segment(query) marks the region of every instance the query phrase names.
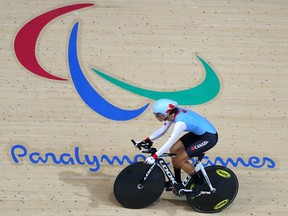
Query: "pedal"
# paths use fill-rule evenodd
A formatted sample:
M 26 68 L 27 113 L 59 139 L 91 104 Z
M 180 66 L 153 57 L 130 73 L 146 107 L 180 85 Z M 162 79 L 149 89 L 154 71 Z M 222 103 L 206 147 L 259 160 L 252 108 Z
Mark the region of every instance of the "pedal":
M 171 181 L 166 181 L 165 184 L 165 190 L 168 191 L 172 191 L 173 188 L 170 182 Z
M 172 191 L 174 189 L 171 187 L 167 188 L 166 186 L 165 191 Z

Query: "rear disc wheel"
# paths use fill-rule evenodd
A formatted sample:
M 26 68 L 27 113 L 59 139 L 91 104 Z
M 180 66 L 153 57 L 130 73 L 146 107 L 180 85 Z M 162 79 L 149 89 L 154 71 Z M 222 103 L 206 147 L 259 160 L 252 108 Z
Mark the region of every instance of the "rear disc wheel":
M 239 185 L 238 180 L 236 176 L 229 168 L 221 166 L 215 165 L 216 166 L 211 166 L 204 168 L 213 186 L 217 190 L 213 193 L 209 194 L 203 194 L 197 197 L 194 197 L 188 194 L 186 196 L 188 202 L 193 209 L 199 212 L 208 213 L 214 213 L 219 212 L 228 207 L 234 200 L 238 192 Z M 205 183 L 200 186 L 202 191 L 211 191 L 208 185 L 204 179 L 202 172 L 198 171 L 196 175 Z M 196 187 L 195 179 L 191 179 L 187 186 L 187 188 L 192 190 Z M 198 180 L 196 182 L 199 182 L 199 178 Z

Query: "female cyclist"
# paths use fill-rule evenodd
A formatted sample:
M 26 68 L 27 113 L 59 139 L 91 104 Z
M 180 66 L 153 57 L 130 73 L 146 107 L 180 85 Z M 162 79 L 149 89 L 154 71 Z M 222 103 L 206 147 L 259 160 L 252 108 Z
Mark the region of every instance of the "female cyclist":
M 159 150 L 154 154 L 146 159 L 144 163 L 151 164 L 155 163 L 156 159 L 164 153 L 170 150 L 170 153 L 176 154 L 176 156 L 172 158 L 172 163 L 175 175 L 175 180 L 178 182 L 177 185 L 173 185 L 174 193 L 178 195 L 182 195 L 181 192 L 185 187 L 181 182 L 181 168 L 188 174 L 187 178 L 182 182 L 188 182 L 191 177 L 192 179 L 195 172 L 194 166 L 189 161 L 190 158 L 199 154 L 205 152 L 215 146 L 218 140 L 218 135 L 215 128 L 207 119 L 193 111 L 179 107 L 177 102 L 169 99 L 161 99 L 156 101 L 152 109 L 157 120 L 164 123 L 161 127 L 144 140 L 141 142 L 151 146 L 153 141 L 157 139 L 166 133 L 170 126 L 174 123 L 174 128 L 169 138 Z M 188 132 L 178 139 L 178 137 L 182 131 Z

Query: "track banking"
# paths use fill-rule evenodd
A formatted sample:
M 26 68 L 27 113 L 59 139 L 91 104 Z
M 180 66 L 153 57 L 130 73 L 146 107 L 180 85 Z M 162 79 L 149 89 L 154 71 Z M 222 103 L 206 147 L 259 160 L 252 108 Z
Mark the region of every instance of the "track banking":
M 57 154 L 51 151 L 47 152 L 36 150 L 32 150 L 20 144 L 16 144 L 11 147 L 10 152 L 10 156 L 14 164 L 20 164 L 24 162 L 34 165 L 53 165 L 58 166 L 62 165 L 71 166 L 84 166 L 89 167 L 89 172 L 96 172 L 100 170 L 102 165 L 103 166 L 127 165 L 146 160 L 146 156 L 142 154 L 137 154 L 133 156 L 124 155 L 120 156 L 102 154 L 98 156 L 94 155 L 85 154 L 85 152 L 81 150 L 81 148 L 76 146 L 72 148 L 70 152 L 57 153 Z M 202 161 L 204 166 L 218 165 L 234 167 L 251 168 L 257 169 L 264 168 L 272 169 L 276 167 L 276 162 L 272 158 L 265 156 L 255 156 L 245 157 L 245 159 L 240 157 L 236 158 L 223 158 L 218 156 L 212 159 L 205 155 Z M 194 158 L 191 158 L 192 163 Z

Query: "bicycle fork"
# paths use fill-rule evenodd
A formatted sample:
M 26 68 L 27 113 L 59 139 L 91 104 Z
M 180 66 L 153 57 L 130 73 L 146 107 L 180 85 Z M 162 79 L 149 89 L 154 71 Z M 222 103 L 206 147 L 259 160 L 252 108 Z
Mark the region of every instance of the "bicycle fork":
M 165 172 L 165 173 L 167 177 L 170 181 L 173 186 L 175 186 L 177 183 L 177 181 L 176 181 L 174 176 L 167 165 L 165 161 L 161 158 L 160 157 L 157 161 L 157 163 L 155 163 L 149 168 L 145 174 L 145 175 L 137 186 L 138 189 L 143 189 L 144 187 L 144 183 L 145 181 L 149 176 L 152 171 L 156 165 L 158 163 Z
M 147 171 L 145 174 L 145 175 L 137 186 L 138 189 L 143 189 L 144 187 L 144 185 L 143 184 L 146 179 L 147 179 L 154 168 L 156 164 L 155 162 Z

